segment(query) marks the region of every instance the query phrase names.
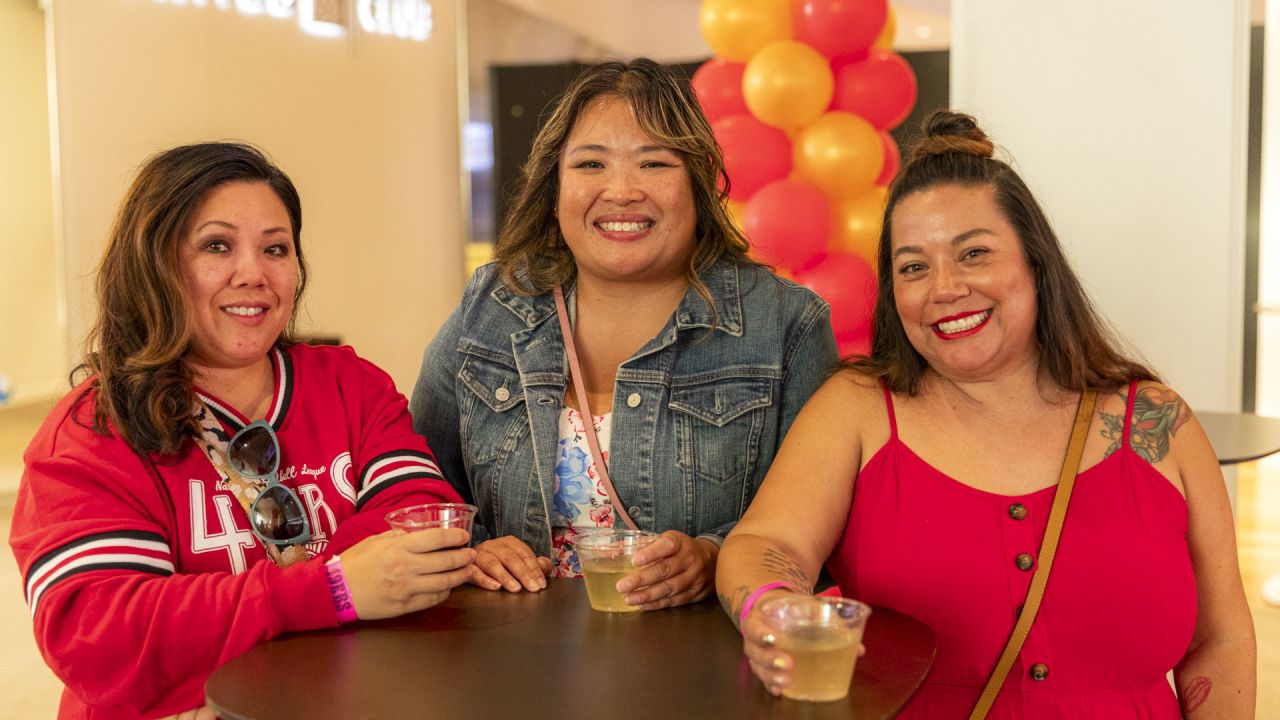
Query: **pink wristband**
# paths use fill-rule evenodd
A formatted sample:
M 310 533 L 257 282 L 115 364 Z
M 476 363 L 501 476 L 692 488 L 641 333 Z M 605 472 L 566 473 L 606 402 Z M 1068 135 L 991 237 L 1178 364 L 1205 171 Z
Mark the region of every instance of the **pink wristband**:
M 328 585 L 339 623 L 343 624 L 355 621 L 358 617 L 351 599 L 350 589 L 346 581 L 341 565 L 339 556 L 335 556 L 324 564 Z
M 748 595 L 742 606 L 739 616 L 739 629 L 741 629 L 747 617 L 760 597 L 765 593 L 774 589 L 785 588 L 795 591 L 795 587 L 789 583 L 781 581 L 775 581 L 763 585 Z

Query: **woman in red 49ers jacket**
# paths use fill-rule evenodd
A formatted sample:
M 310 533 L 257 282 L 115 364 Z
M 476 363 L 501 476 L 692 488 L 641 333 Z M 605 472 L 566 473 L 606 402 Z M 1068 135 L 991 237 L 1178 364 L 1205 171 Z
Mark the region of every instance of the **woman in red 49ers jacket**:
M 393 616 L 435 605 L 469 577 L 473 557 L 465 530 L 389 531 L 384 516 L 390 509 L 425 502 L 457 502 L 424 440 L 413 432 L 405 401 L 387 375 L 348 349 L 294 344 L 291 329 L 306 275 L 299 237 L 302 210 L 294 184 L 256 149 L 235 143 L 181 146 L 161 153 L 144 165 L 121 207 L 96 279 L 100 317 L 88 340 L 84 379 L 51 413 L 29 447 L 9 540 L 22 572 L 39 648 L 64 685 L 61 718 L 213 717 L 203 705 L 203 682 L 220 663 L 281 632 L 330 627 L 345 621 Z

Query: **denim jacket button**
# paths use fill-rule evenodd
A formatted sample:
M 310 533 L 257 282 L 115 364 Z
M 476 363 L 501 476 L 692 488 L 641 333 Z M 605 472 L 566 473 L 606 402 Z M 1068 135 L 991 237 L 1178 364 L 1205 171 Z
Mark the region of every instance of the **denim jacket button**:
M 627 399 L 627 405 L 632 408 L 638 407 L 642 403 L 642 398 L 640 394 L 632 392 Z
M 509 390 L 505 387 L 500 387 L 496 389 L 494 394 L 496 399 L 500 402 L 504 402 L 508 400 L 510 396 Z

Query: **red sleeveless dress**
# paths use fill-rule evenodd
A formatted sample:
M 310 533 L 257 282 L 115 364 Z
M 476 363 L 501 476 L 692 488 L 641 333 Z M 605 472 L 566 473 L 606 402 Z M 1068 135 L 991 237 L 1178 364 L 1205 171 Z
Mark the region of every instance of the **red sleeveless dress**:
M 1196 589 L 1187 542 L 1188 515 L 1185 500 L 1168 480 L 1131 449 L 1129 438 L 1136 384 L 1130 384 L 1121 448 L 1078 476 L 1043 604 L 988 718 L 1180 718 L 1180 708 L 1165 675 L 1188 649 L 1196 618 Z M 936 633 L 939 649 L 931 672 L 904 710 L 902 718 L 964 718 L 969 713 L 1004 646 L 1033 575 L 1018 564 L 1020 554 L 1037 555 L 1056 488 L 1015 496 L 997 495 L 964 485 L 927 464 L 899 439 L 891 395 L 885 391 L 891 437 L 859 474 L 847 526 L 826 567 L 847 596 L 902 611 L 928 624 Z

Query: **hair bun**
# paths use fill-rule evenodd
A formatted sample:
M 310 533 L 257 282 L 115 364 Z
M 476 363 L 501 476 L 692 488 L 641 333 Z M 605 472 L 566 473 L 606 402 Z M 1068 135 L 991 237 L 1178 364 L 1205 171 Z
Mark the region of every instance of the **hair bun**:
M 908 162 L 913 162 L 930 156 L 951 153 L 955 153 L 985 158 L 993 157 L 995 146 L 971 115 L 945 110 L 939 110 L 930 114 L 922 125 L 924 136 L 913 146 Z

